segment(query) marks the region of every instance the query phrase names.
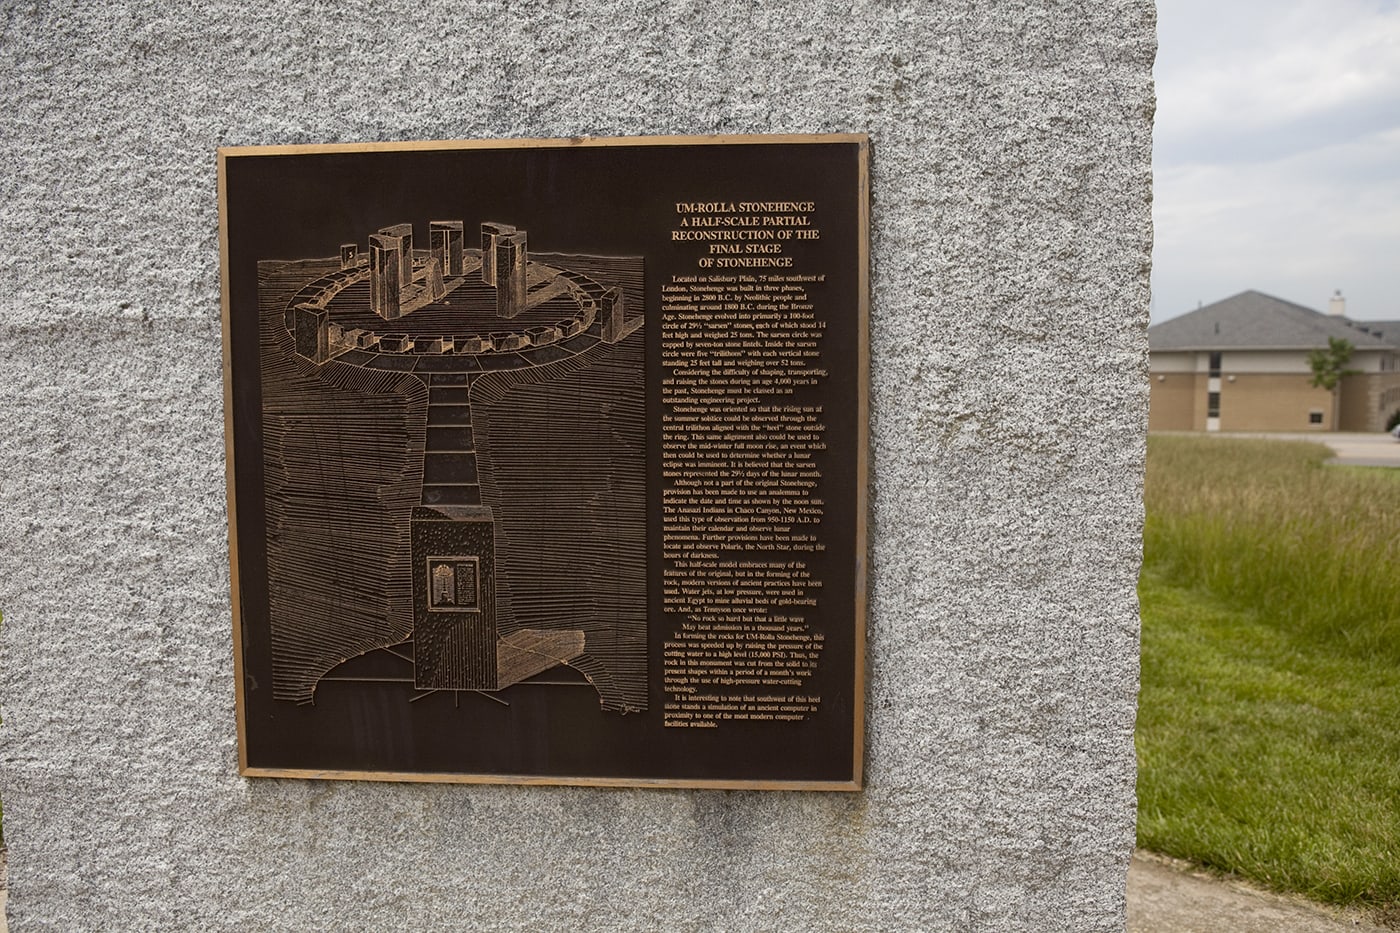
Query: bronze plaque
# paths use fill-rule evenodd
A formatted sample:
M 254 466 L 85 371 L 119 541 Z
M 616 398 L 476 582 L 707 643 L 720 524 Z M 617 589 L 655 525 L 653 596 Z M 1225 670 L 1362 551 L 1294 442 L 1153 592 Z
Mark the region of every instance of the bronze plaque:
M 219 156 L 230 534 L 241 773 L 253 776 L 858 790 L 862 763 L 867 393 L 868 141 L 861 135 L 417 143 L 221 149 Z

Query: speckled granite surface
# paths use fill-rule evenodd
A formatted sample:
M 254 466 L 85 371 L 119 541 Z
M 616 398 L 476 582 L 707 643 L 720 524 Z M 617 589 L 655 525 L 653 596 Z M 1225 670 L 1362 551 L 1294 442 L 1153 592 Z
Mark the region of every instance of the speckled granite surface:
M 1151 3 L 585 2 L 76 4 L 62 0 L 6 7 L 0 114 L 0 521 L 0 764 L 14 929 L 1117 930 L 1124 924 L 1124 882 L 1133 839 L 1138 566 L 1145 425 L 1154 10 Z M 236 775 L 224 497 L 215 146 L 381 139 L 864 130 L 873 136 L 872 501 L 866 790 L 859 795 L 419 786 L 244 780 Z

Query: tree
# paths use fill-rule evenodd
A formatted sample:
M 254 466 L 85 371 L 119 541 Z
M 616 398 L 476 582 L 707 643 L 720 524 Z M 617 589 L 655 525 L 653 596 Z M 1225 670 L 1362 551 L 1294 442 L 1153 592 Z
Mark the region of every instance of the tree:
M 1310 384 L 1315 387 L 1323 388 L 1331 393 L 1333 414 L 1331 425 L 1332 430 L 1338 430 L 1340 403 L 1339 388 L 1343 377 L 1354 374 L 1358 371 L 1347 367 L 1354 350 L 1354 345 L 1346 339 L 1329 337 L 1327 349 L 1314 350 L 1309 353 L 1308 360 L 1312 373 Z

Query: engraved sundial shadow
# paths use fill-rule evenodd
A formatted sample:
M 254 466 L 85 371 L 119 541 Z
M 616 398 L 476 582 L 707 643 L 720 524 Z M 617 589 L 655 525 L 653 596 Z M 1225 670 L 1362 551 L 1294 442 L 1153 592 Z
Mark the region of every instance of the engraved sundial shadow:
M 353 244 L 342 245 L 338 264 L 301 285 L 281 304 L 280 327 L 264 328 L 264 382 L 276 386 L 283 367 L 268 362 L 269 341 L 285 352 L 297 373 L 366 397 L 366 401 L 406 414 L 408 460 L 419 454 L 414 441 L 422 437 L 416 503 L 408 504 L 412 475 L 394 472 L 394 442 L 374 435 L 376 422 L 324 414 L 322 402 L 278 391 L 263 410 L 285 438 L 308 415 L 338 425 L 335 453 L 271 444 L 271 461 L 288 476 L 284 486 L 269 483 L 269 552 L 310 554 L 301 574 L 271 562 L 275 696 L 309 703 L 320 680 L 409 683 L 423 696 L 436 691 L 496 692 L 564 667 L 570 678 L 548 682 L 592 684 L 607 709 L 645 708 L 644 671 L 619 671 L 619 658 L 635 668 L 635 636 L 618 637 L 606 628 L 558 627 L 559 617 L 586 617 L 588 607 L 569 605 L 567 581 L 559 581 L 562 595 L 517 593 L 515 616 L 555 619 L 551 626 L 503 625 L 498 551 L 510 542 L 482 487 L 480 432 L 473 416 L 474 396 L 483 391 L 496 400 L 508 389 L 523 392 L 572 379 L 643 326 L 643 315 L 629 316 L 622 286 L 601 284 L 590 272 L 529 258 L 526 232 L 498 222 L 481 224 L 481 249 L 466 249 L 462 221 L 430 223 L 430 249 L 414 250 L 412 226 L 399 223 L 370 236 L 365 255 Z M 355 593 L 366 581 L 343 567 L 378 567 L 371 520 L 375 508 L 409 519 L 385 535 L 385 590 L 359 602 Z M 539 515 L 515 525 L 538 535 L 551 518 Z M 578 265 L 626 262 L 595 257 L 575 257 Z M 357 512 L 354 501 L 369 490 L 376 500 Z M 343 543 L 352 550 L 342 562 L 333 551 Z M 288 620 L 306 609 L 313 623 Z M 609 392 L 609 377 L 602 375 L 596 391 Z M 377 479 L 370 483 L 354 471 L 362 467 Z M 529 545 L 517 547 L 517 568 Z M 353 405 L 338 392 L 335 406 Z M 406 563 L 410 581 L 395 571 Z M 558 430 L 568 434 L 567 411 Z M 314 260 L 298 265 L 315 272 Z

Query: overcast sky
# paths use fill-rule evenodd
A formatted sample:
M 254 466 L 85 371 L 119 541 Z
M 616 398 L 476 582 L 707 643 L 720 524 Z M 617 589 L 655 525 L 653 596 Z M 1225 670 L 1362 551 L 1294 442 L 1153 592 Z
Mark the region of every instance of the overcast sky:
M 1334 289 L 1343 290 L 1349 316 L 1359 319 L 1400 319 L 1400 0 L 1158 0 L 1160 46 L 1156 67 L 1153 314 L 1156 323 L 1251 288 L 1325 312 Z

